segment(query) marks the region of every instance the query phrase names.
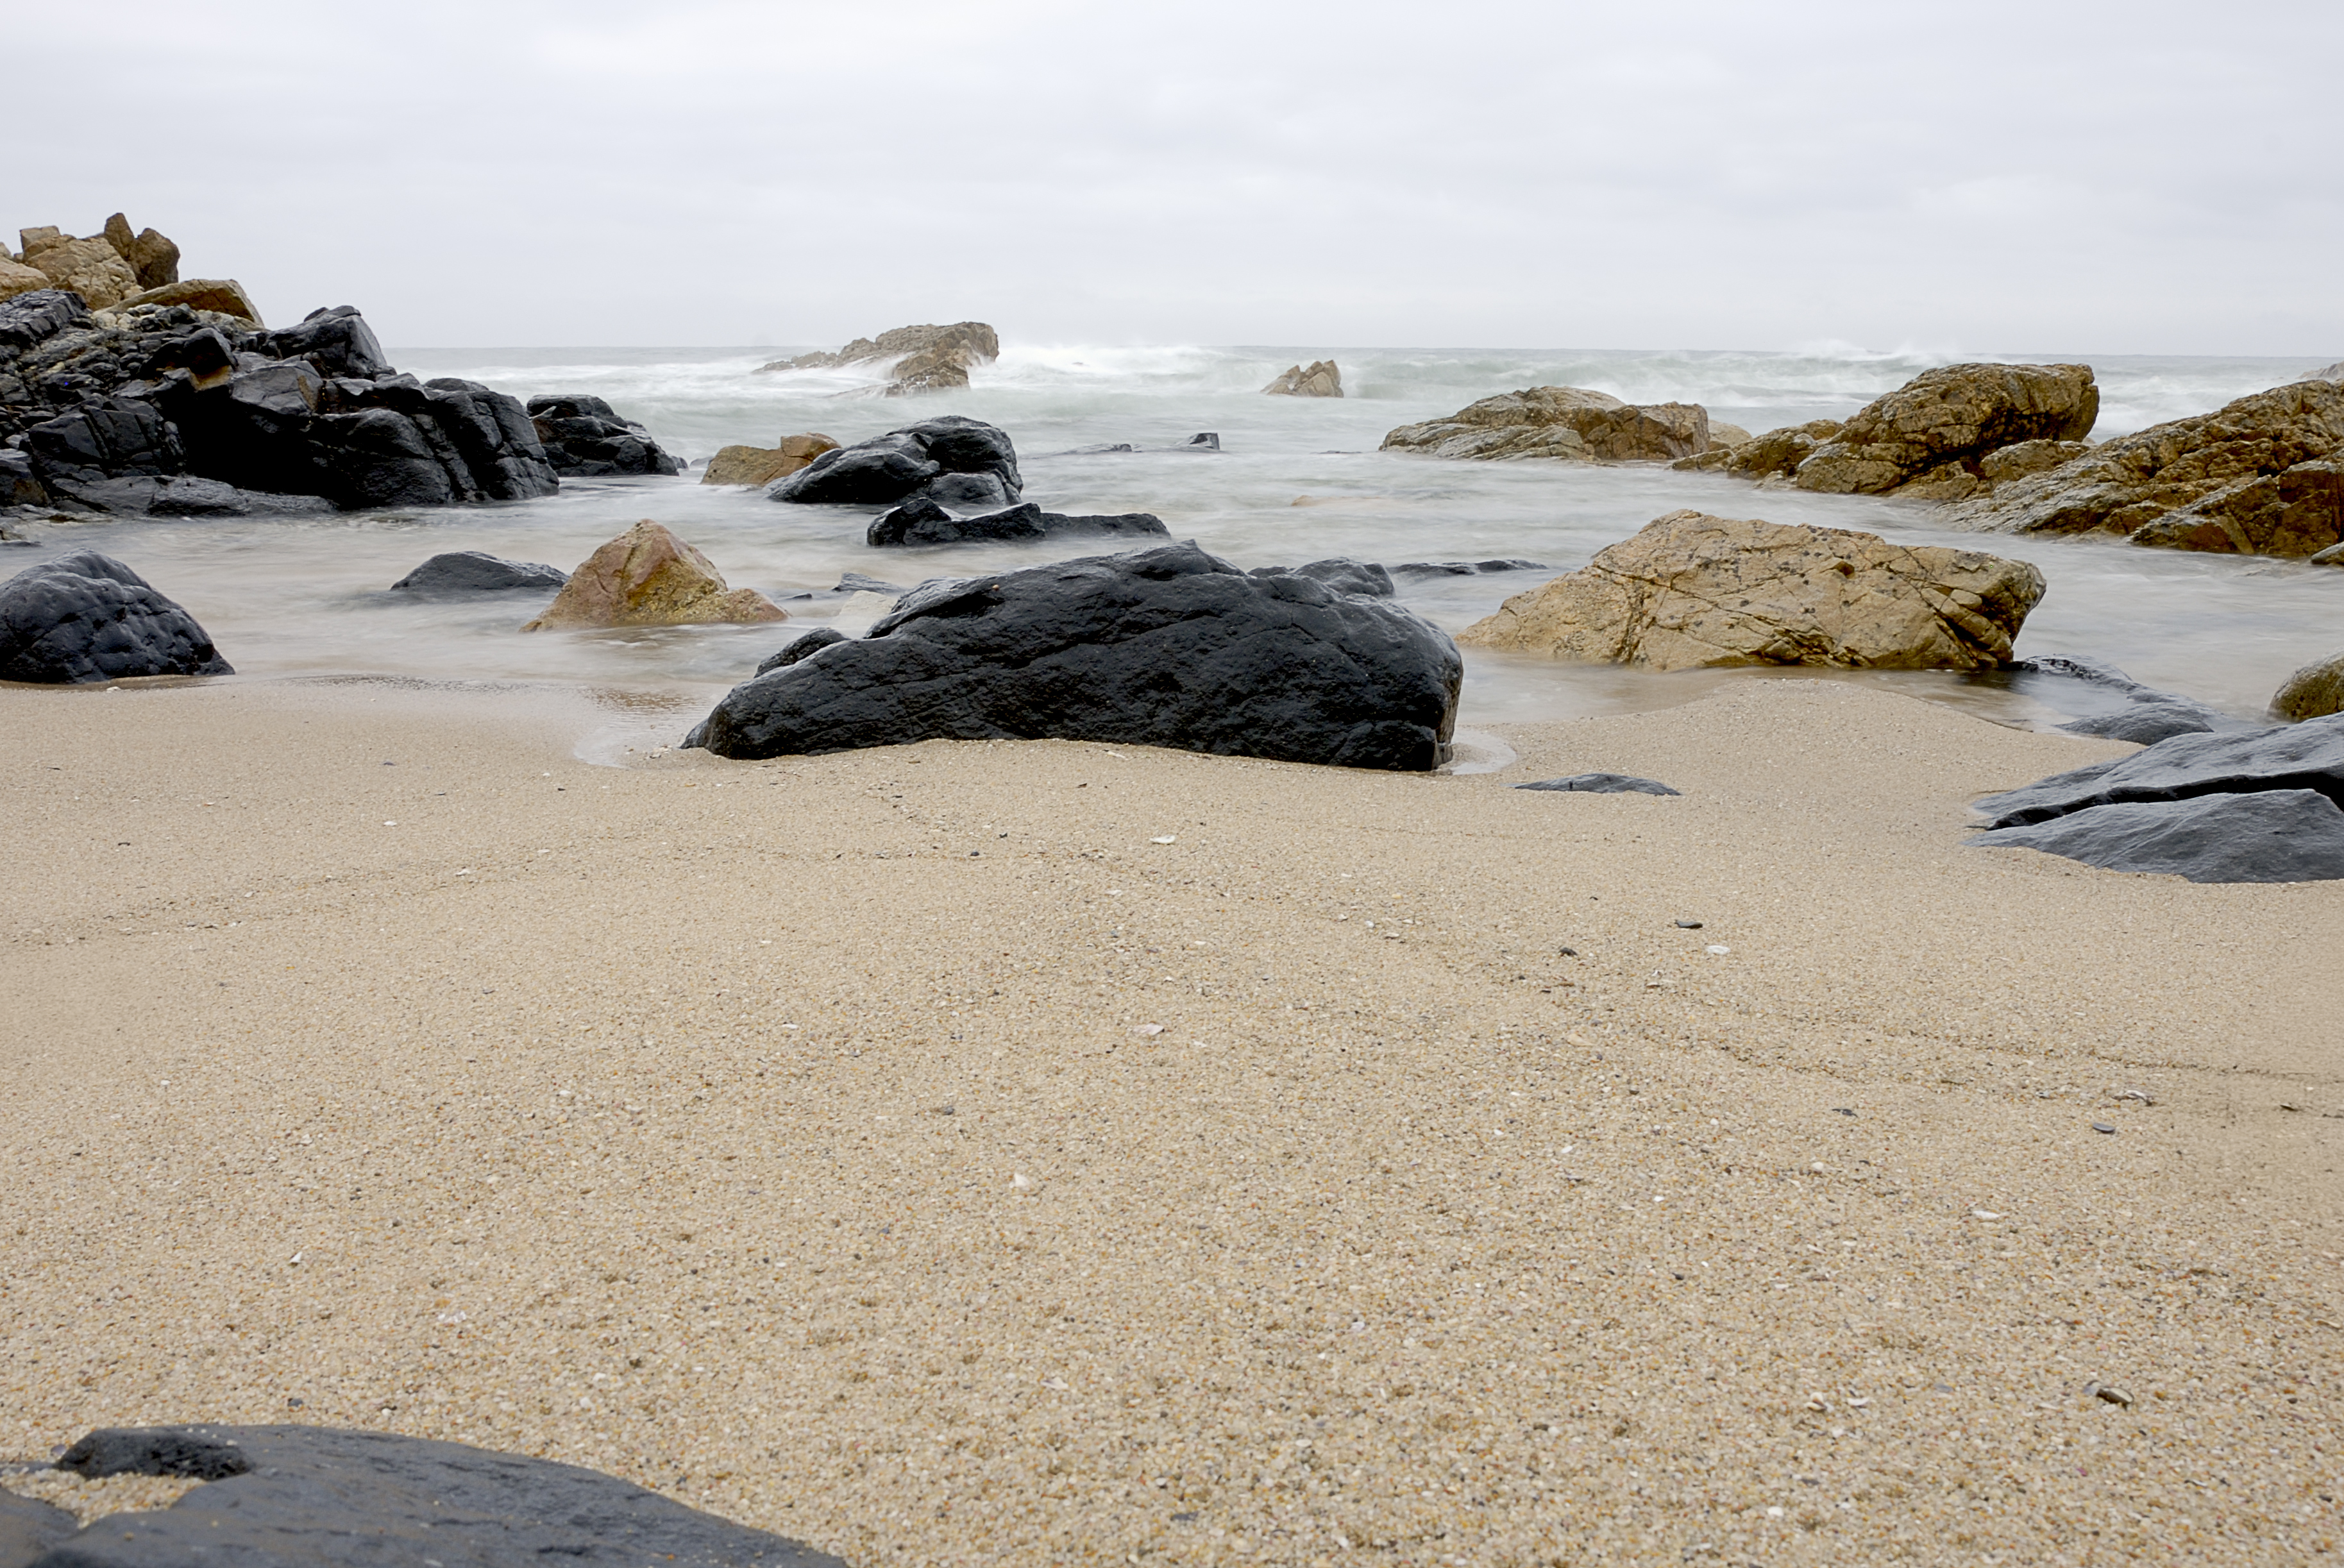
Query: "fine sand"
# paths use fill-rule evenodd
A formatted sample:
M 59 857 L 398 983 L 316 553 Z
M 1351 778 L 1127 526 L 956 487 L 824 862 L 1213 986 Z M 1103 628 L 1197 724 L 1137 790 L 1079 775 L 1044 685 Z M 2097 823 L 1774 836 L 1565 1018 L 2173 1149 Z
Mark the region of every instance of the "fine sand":
M 2344 1310 L 2339 995 L 2344 885 L 2200 886 L 1961 846 L 1969 799 L 2126 748 L 2008 728 L 1848 683 L 1752 678 L 1672 711 L 1506 731 L 1522 760 L 1496 776 L 1409 778 L 1079 744 L 945 744 L 753 765 L 672 752 L 598 768 L 571 758 L 573 731 L 501 695 L 357 683 L 5 690 L 0 977 L 0 1461 L 38 1462 L 96 1424 L 305 1421 L 447 1438 L 591 1465 L 867 1564 L 1104 1563 L 2296 1563 L 2344 1541 Z M 1682 798 L 1514 792 L 1506 784 L 1598 768 L 1665 779 Z M 15 1471 L 3 1480 L 96 1510 L 154 1499 Z

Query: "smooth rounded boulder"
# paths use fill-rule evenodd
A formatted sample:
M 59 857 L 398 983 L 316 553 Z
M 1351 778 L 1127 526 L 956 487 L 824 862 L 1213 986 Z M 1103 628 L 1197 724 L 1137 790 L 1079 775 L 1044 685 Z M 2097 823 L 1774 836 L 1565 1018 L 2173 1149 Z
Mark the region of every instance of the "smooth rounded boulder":
M 567 582 L 568 574 L 548 564 L 513 561 L 481 551 L 443 552 L 433 556 L 392 585 L 392 590 L 430 598 L 524 591 L 558 592 Z
M 1463 663 L 1447 634 L 1389 600 L 1342 592 L 1298 573 L 1248 574 L 1189 541 L 983 577 L 931 582 L 913 591 L 864 637 L 756 677 L 730 692 L 685 742 L 733 759 L 808 754 L 933 739 L 1072 738 L 1374 769 L 1428 771 L 1443 761 L 1453 727 Z
M 753 589 L 732 589 L 707 557 L 659 523 L 646 519 L 599 548 L 565 582 L 547 612 L 520 628 L 525 632 L 563 628 L 758 622 L 787 620 L 787 613 Z
M 804 467 L 773 484 L 765 493 L 774 501 L 804 504 L 893 504 L 920 494 L 945 505 L 1007 505 L 1022 496 L 1022 480 L 1010 438 L 995 427 L 965 416 L 943 416 L 821 454 Z
M 2279 686 L 2269 704 L 2271 713 L 2280 719 L 2298 722 L 2328 716 L 2344 712 L 2344 651 L 2299 668 Z
M 119 679 L 165 675 L 224 675 L 235 673 L 195 619 L 121 561 L 86 550 L 32 566 L 0 584 L 0 680 L 54 684 L 90 683 Z

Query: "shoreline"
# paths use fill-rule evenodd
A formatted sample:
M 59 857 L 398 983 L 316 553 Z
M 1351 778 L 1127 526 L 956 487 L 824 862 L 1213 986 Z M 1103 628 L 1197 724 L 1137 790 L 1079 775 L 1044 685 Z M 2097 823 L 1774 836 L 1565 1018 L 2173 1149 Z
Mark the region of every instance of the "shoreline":
M 2339 1077 L 2325 976 L 2344 923 L 2337 885 L 2199 886 L 1959 845 L 1967 798 L 2127 748 L 1997 725 L 1842 683 L 1769 681 L 1654 713 L 1496 729 L 1521 759 L 1501 774 L 1437 779 L 1067 743 L 946 743 L 753 764 L 682 753 L 592 768 L 493 700 L 357 703 L 240 683 L 100 695 L 0 689 L 20 814 L 6 833 L 6 1373 L 0 1460 L 36 1461 L 96 1424 L 288 1420 L 402 1431 L 581 1462 L 862 1562 L 1040 1562 L 1084 1552 L 1236 1563 L 1716 1551 L 1725 1559 L 2090 1560 L 2132 1547 L 2308 1553 L 2336 1528 L 2320 1452 L 2339 1414 Z M 1514 793 L 1505 784 L 1597 768 L 1664 779 L 1682 798 Z

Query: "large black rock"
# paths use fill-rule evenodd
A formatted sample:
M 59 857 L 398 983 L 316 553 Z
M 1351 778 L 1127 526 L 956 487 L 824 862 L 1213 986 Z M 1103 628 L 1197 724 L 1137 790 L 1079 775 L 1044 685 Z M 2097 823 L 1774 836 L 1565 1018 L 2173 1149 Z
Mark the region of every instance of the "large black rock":
M 2119 759 L 2065 773 L 1975 803 L 1994 830 L 1966 841 L 1983 847 L 2029 847 L 2117 870 L 2177 874 L 2195 881 L 2293 882 L 2344 876 L 2344 713 L 2294 725 L 2228 733 L 2184 733 Z
M 444 597 L 521 591 L 559 592 L 569 575 L 552 565 L 513 561 L 480 551 L 442 552 L 430 558 L 392 585 L 392 591 L 408 592 L 425 597 Z
M 866 543 L 874 547 L 1024 541 L 1059 537 L 1145 536 L 1169 537 L 1169 529 L 1153 514 L 1066 514 L 1044 511 L 1037 503 L 1026 502 L 995 512 L 958 518 L 930 499 L 919 496 L 875 518 L 866 531 Z
M 681 472 L 682 464 L 655 443 L 642 424 L 622 420 L 604 400 L 584 394 L 533 397 L 526 405 L 537 435 L 555 471 L 562 476 L 587 477 L 648 475 L 672 476 Z
M 515 1564 L 577 1562 L 663 1568 L 845 1568 L 841 1560 L 779 1536 L 729 1522 L 611 1476 L 579 1467 L 452 1443 L 366 1431 L 292 1426 L 188 1426 L 94 1431 L 65 1454 L 58 1465 L 91 1479 L 124 1473 L 185 1477 L 203 1482 L 166 1510 L 112 1515 L 61 1540 L 29 1556 L 0 1556 L 0 1568 L 174 1568 L 200 1563 L 288 1568 L 383 1568 L 429 1562 L 436 1568 L 511 1568 Z
M 205 675 L 234 673 L 202 628 L 184 609 L 157 591 L 126 563 L 87 550 L 36 564 L 0 583 L 0 679 L 41 683 L 88 683 L 116 679 L 167 674 Z
M 347 305 L 316 309 L 295 327 L 253 335 L 253 349 L 279 359 L 306 359 L 322 376 L 371 379 L 394 370 L 379 342 L 357 309 Z
M 819 455 L 808 465 L 770 485 L 765 493 L 773 500 L 801 503 L 892 504 L 919 494 L 946 505 L 1006 505 L 1022 496 L 1022 481 L 1010 438 L 995 427 L 964 416 L 943 416 Z
M 80 295 L 67 290 L 50 288 L 25 292 L 0 301 L 0 357 L 13 357 L 34 348 L 70 328 L 87 324 L 91 317 Z
M 734 758 L 813 754 L 937 738 L 1070 738 L 1369 768 L 1423 771 L 1440 765 L 1451 733 L 1463 664 L 1452 641 L 1434 626 L 1388 601 L 1340 592 L 1292 572 L 1254 577 L 1187 542 L 975 578 L 932 582 L 914 590 L 862 640 L 824 649 L 820 656 L 760 675 L 730 692 L 687 742 Z

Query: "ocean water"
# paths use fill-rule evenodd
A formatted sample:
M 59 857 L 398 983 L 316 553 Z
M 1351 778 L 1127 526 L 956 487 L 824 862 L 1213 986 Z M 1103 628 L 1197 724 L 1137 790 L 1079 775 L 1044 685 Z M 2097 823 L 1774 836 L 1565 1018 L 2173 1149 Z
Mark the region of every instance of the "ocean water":
M 581 390 L 604 397 L 679 457 L 702 462 L 719 447 L 816 430 L 848 443 L 936 413 L 965 413 L 1001 425 L 1017 444 L 1028 498 L 1057 511 L 1154 511 L 1175 531 L 1246 567 L 1345 555 L 1384 563 L 1519 556 L 1563 572 L 1674 508 L 1871 530 L 1899 540 L 1985 548 L 2036 562 L 2051 586 L 2019 642 L 2020 653 L 2086 655 L 2113 662 L 2140 679 L 2253 717 L 2288 671 L 2344 644 L 2344 571 L 2137 549 L 2119 542 L 1983 536 L 1935 529 L 1925 508 L 1873 500 L 1759 491 L 1739 481 L 1650 468 L 1440 462 L 1378 451 L 1384 432 L 1498 392 L 1547 383 L 1592 387 L 1633 401 L 1687 400 L 1753 431 L 1820 417 L 1840 418 L 1947 356 L 1819 346 L 1806 352 L 1607 352 L 1013 345 L 965 391 L 885 399 L 862 369 L 757 374 L 794 349 L 394 349 L 392 359 L 419 376 L 460 375 L 520 396 Z M 242 674 L 491 683 L 579 699 L 588 754 L 668 738 L 799 626 L 520 632 L 539 602 L 526 595 L 421 604 L 385 590 L 438 551 L 473 549 L 569 568 L 639 518 L 656 518 L 702 550 L 733 583 L 763 590 L 807 627 L 837 613 L 836 597 L 814 597 L 852 570 L 902 583 L 1012 568 L 1097 550 L 1057 543 L 880 551 L 862 542 L 871 509 L 789 507 L 741 489 L 699 486 L 695 470 L 680 478 L 566 481 L 560 495 L 521 504 L 299 520 L 78 523 L 47 529 L 42 551 L 94 546 L 126 560 L 196 613 Z M 1753 671 L 1663 675 L 1468 652 L 1465 726 L 1674 705 Z M 2012 353 L 1961 357 L 2091 362 L 2104 391 L 2100 437 L 2199 411 L 2304 374 L 2309 361 Z M 2006 678 L 1915 673 L 1850 675 L 2021 724 L 2055 722 L 2060 699 Z M 1401 601 L 1454 632 L 1545 576 L 1528 572 L 1403 582 Z M 1349 394 L 1339 400 L 1263 397 L 1258 389 L 1289 364 L 1334 355 Z M 1221 437 L 1217 454 L 1171 450 L 1203 430 Z M 1120 441 L 1135 452 L 1071 456 L 1071 449 Z

